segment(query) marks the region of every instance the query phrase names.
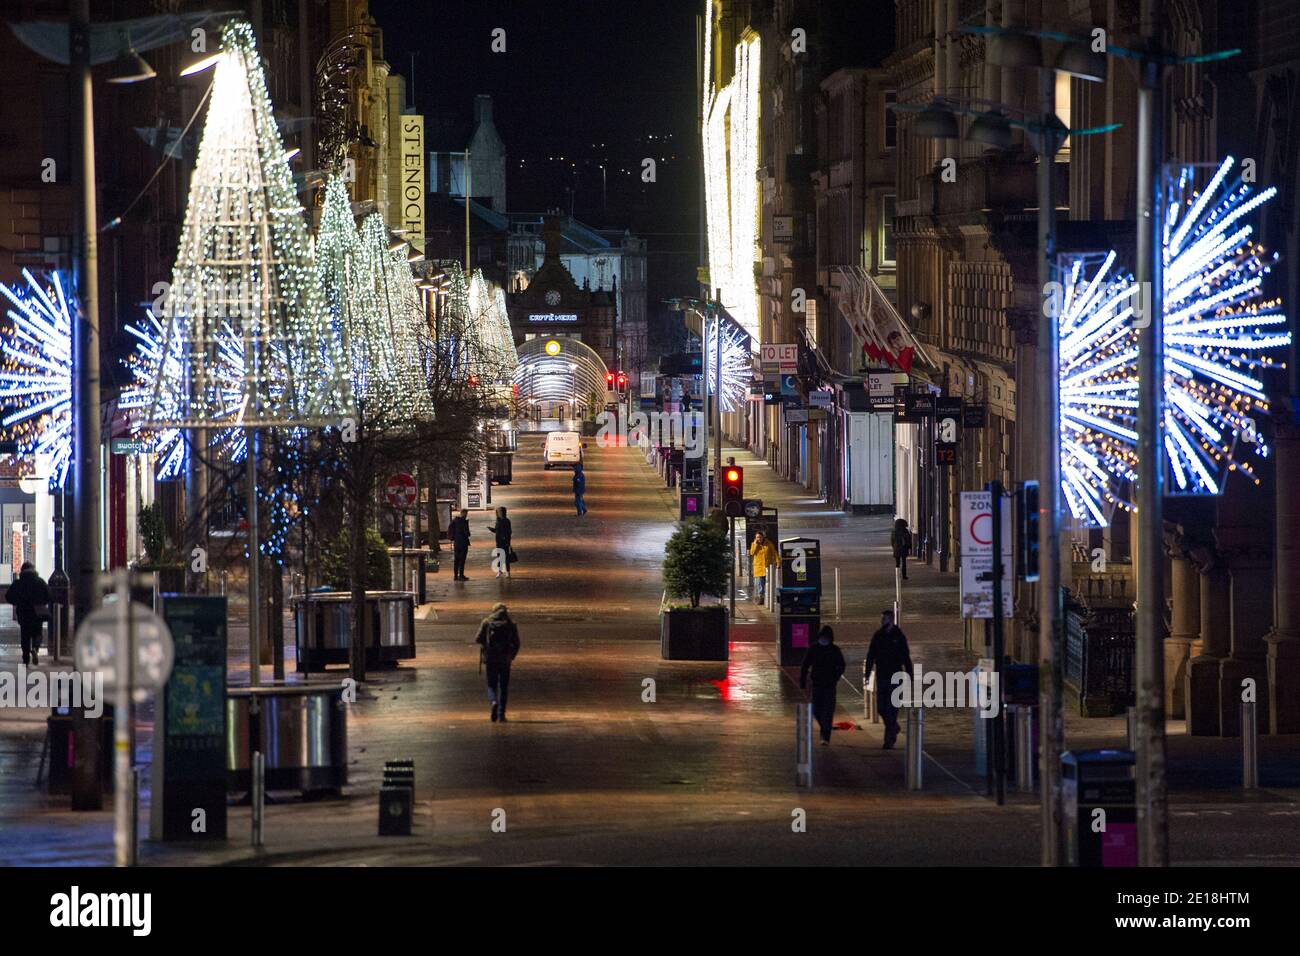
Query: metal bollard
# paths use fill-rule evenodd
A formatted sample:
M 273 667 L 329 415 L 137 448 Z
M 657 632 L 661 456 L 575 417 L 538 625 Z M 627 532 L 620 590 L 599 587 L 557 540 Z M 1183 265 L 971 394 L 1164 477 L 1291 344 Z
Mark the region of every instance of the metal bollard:
M 902 600 L 901 569 L 896 567 L 895 572 L 895 598 L 893 603 L 894 621 L 895 625 L 901 626 L 901 610 Z
M 252 825 L 251 842 L 253 847 L 263 847 L 263 833 L 265 790 L 265 769 L 264 754 L 258 750 L 252 754 L 251 767 L 252 780 L 251 799 L 251 817 Z
M 879 711 L 876 703 L 875 674 L 867 675 L 867 661 L 863 659 L 863 686 L 864 708 L 864 719 L 869 719 L 871 723 L 876 724 L 881 722 Z
M 837 566 L 834 570 L 835 616 L 836 621 L 840 620 L 841 614 L 840 570 Z
M 1242 701 L 1241 708 L 1242 762 L 1243 770 L 1243 789 L 1255 789 L 1259 787 L 1257 710 L 1255 701 Z
M 1126 709 L 1126 728 L 1127 748 L 1136 752 L 1137 729 L 1136 712 L 1135 707 L 1131 706 Z
M 766 609 L 772 611 L 776 608 L 777 572 L 775 567 L 769 567 L 767 571 L 766 600 Z
M 1016 708 L 1015 736 L 1016 756 L 1017 788 L 1022 792 L 1034 792 L 1034 767 L 1033 724 L 1036 710 L 1032 706 L 1022 705 Z
M 812 727 L 813 721 L 810 703 L 796 703 L 796 786 L 812 788 Z
M 906 738 L 905 749 L 906 771 L 906 789 L 920 791 L 923 785 L 923 708 L 919 706 L 908 706 L 906 710 L 906 723 L 905 728 Z

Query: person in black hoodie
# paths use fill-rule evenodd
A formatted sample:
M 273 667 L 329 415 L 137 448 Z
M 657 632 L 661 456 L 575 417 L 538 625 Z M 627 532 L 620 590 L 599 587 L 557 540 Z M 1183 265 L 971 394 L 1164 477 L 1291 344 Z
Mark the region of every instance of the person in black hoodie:
M 12 582 L 6 593 L 6 601 L 14 606 L 14 616 L 20 628 L 20 638 L 23 664 L 36 666 L 44 622 L 49 616 L 50 592 L 47 584 L 40 576 L 31 562 L 25 562 L 21 565 L 19 577 Z
M 841 651 L 834 643 L 833 632 L 829 626 L 822 626 L 819 632 L 817 642 L 807 649 L 802 665 L 800 676 L 800 687 L 805 689 L 810 671 L 813 685 L 812 696 L 812 709 L 819 726 L 823 746 L 828 745 L 831 737 L 836 701 L 836 691 L 838 682 L 845 670 L 845 661 Z
M 471 536 L 467 510 L 461 510 L 458 516 L 451 521 L 448 528 L 448 534 L 453 544 L 454 556 L 453 568 L 454 572 L 454 580 L 462 581 L 467 580 L 464 572 Z
M 902 630 L 894 624 L 893 610 L 884 610 L 882 614 L 881 627 L 874 634 L 870 643 L 863 677 L 868 680 L 875 667 L 875 693 L 878 711 L 885 725 L 884 749 L 892 749 L 900 730 L 897 718 L 898 709 L 892 701 L 894 686 L 893 680 L 896 674 L 903 673 L 910 679 L 914 669 L 907 640 Z
M 495 535 L 495 549 L 501 552 L 500 558 L 504 563 L 504 573 L 505 577 L 510 577 L 510 563 L 512 531 L 511 521 L 506 516 L 507 507 L 501 506 L 496 509 L 496 524 L 488 527 L 488 531 Z M 500 578 L 503 572 L 499 569 L 495 575 Z M 494 558 L 498 557 L 494 553 Z
M 491 710 L 490 715 L 493 722 L 506 721 L 506 709 L 511 667 L 520 647 L 517 625 L 510 618 L 505 604 L 497 603 L 489 616 L 482 621 L 475 642 L 481 646 L 481 656 L 486 665 L 486 676 Z

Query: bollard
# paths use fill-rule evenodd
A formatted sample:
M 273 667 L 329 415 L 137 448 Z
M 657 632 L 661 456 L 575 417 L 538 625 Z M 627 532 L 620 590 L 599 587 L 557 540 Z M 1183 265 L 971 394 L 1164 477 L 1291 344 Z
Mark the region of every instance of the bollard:
M 893 603 L 894 621 L 895 625 L 901 627 L 901 596 L 902 592 L 901 579 L 902 570 L 896 566 L 895 573 L 895 598 Z
M 919 706 L 908 706 L 906 710 L 906 723 L 905 728 L 906 738 L 905 749 L 906 771 L 906 789 L 916 791 L 921 790 L 923 785 L 923 708 Z
M 1137 729 L 1136 724 L 1136 708 L 1131 706 L 1126 709 L 1126 729 L 1127 745 L 1128 749 L 1136 752 Z
M 1021 705 L 1016 708 L 1015 739 L 1016 755 L 1017 789 L 1022 792 L 1034 792 L 1034 764 L 1033 727 L 1035 712 L 1034 706 Z
M 1259 787 L 1257 711 L 1255 701 L 1243 701 L 1241 705 L 1241 724 L 1243 779 L 1243 789 L 1255 789 Z
M 834 570 L 835 608 L 835 617 L 837 621 L 840 620 L 841 614 L 840 570 L 837 566 Z
M 876 724 L 881 722 L 879 711 L 876 705 L 875 677 L 874 673 L 869 675 L 867 671 L 867 661 L 863 659 L 863 687 L 864 709 L 864 719 L 869 719 L 871 723 Z
M 777 573 L 776 568 L 770 566 L 767 570 L 766 601 L 766 608 L 770 611 L 774 611 L 776 607 Z
M 418 602 L 419 594 L 419 571 L 417 569 L 411 571 L 411 585 L 410 589 L 412 594 L 416 595 L 416 599 Z
M 251 837 L 252 846 L 259 848 L 263 846 L 263 825 L 265 794 L 265 764 L 263 752 L 257 751 L 252 754 L 251 770 L 252 775 L 251 806 L 252 832 Z
M 811 703 L 796 703 L 796 786 L 812 788 L 812 722 Z

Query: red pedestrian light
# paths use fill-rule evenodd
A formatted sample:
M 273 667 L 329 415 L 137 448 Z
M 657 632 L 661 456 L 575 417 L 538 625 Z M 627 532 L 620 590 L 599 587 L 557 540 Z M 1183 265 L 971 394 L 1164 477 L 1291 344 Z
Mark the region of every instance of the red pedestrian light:
M 738 467 L 728 467 L 722 474 L 722 502 L 724 514 L 729 517 L 742 517 L 744 513 L 743 476 L 743 469 Z

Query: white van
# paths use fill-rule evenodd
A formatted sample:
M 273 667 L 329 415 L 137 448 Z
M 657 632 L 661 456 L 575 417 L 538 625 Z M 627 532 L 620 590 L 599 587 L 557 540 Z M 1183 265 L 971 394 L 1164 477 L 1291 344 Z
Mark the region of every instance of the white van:
M 557 465 L 577 466 L 583 462 L 582 443 L 580 434 L 572 431 L 556 431 L 548 433 L 545 442 L 543 455 L 544 469 L 548 470 Z

